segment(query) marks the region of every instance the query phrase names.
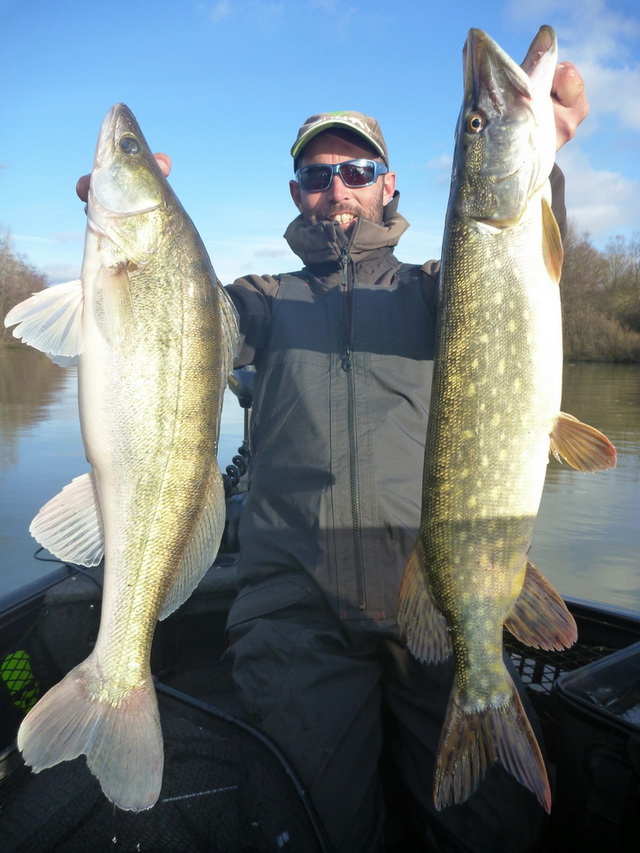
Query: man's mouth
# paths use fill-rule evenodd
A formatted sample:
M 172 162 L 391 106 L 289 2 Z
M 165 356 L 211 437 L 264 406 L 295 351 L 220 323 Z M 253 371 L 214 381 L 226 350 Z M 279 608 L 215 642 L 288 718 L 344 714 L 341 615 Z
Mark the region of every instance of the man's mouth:
M 330 215 L 329 220 L 337 222 L 342 228 L 347 228 L 358 218 L 355 214 L 351 213 L 343 213 L 345 212 L 332 215 Z

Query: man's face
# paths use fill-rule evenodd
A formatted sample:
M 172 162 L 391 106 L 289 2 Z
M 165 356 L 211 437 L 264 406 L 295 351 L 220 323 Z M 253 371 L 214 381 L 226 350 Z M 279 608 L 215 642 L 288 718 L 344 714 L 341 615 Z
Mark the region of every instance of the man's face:
M 344 231 L 349 231 L 354 225 L 358 218 L 363 217 L 379 224 L 382 222 L 383 208 L 392 198 L 395 190 L 395 173 L 389 172 L 379 176 L 376 183 L 362 188 L 348 188 L 339 175 L 334 175 L 331 185 L 327 190 L 316 192 L 304 191 L 294 179 L 290 183 L 290 189 L 293 200 L 304 219 L 306 224 L 311 225 L 324 221 L 337 221 Z M 370 149 L 326 131 L 313 138 L 306 146 L 298 164 L 299 168 L 313 164 L 336 164 L 355 159 L 374 159 Z

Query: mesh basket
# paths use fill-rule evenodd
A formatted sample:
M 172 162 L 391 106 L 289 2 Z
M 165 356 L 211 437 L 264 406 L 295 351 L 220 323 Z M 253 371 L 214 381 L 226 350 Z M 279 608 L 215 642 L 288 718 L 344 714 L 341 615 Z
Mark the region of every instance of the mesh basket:
M 89 771 L 83 757 L 34 775 L 23 765 L 0 785 L 0 843 L 3 851 L 116 851 L 210 851 L 214 853 L 257 853 L 261 851 L 299 851 L 325 853 L 328 849 L 317 817 L 292 769 L 271 743 L 255 729 L 210 706 L 161 685 L 158 690 L 165 744 L 165 770 L 161 797 L 153 809 L 138 813 L 124 812 L 114 807 L 103 795 L 97 781 Z

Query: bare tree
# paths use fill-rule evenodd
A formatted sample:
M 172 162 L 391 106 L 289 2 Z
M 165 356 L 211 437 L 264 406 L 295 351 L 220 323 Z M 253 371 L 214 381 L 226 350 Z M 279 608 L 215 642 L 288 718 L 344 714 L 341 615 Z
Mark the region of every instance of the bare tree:
M 7 231 L 0 231 L 0 318 L 4 318 L 10 309 L 24 299 L 48 286 L 49 280 L 47 276 L 29 263 L 21 256 L 14 251 L 10 235 Z M 2 340 L 11 337 L 11 331 L 6 329 L 1 322 L 0 327 L 0 336 Z

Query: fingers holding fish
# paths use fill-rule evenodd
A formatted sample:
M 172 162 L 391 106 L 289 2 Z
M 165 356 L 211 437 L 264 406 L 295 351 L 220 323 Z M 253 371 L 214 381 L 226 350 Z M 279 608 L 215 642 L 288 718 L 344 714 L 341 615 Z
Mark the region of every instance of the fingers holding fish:
M 589 114 L 589 105 L 583 78 L 577 68 L 570 62 L 558 63 L 552 84 L 551 95 L 554 107 L 554 113 L 556 125 L 556 148 L 560 149 L 565 143 L 572 139 L 579 125 Z

